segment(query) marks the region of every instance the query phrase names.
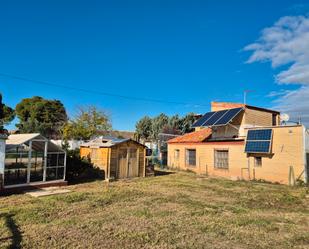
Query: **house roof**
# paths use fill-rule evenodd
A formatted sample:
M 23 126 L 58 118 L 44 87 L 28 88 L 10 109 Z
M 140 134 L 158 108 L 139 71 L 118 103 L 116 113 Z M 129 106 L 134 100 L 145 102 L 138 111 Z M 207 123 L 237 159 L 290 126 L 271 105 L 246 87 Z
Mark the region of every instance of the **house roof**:
M 182 136 L 177 137 L 169 140 L 168 143 L 196 143 L 203 142 L 208 138 L 211 136 L 211 129 L 207 128 L 185 134 Z
M 254 106 L 246 105 L 244 106 L 249 109 L 258 110 L 266 112 L 268 112 L 276 114 L 280 114 L 280 112 L 275 110 L 268 109 Z
M 106 148 L 114 146 L 128 141 L 132 141 L 138 143 L 138 142 L 131 139 L 121 139 L 113 137 L 104 136 L 100 136 L 100 137 L 94 139 L 86 143 L 81 144 L 80 147 L 84 147 L 101 148 Z M 142 144 L 141 144 L 141 145 L 145 146 Z
M 63 152 L 63 151 L 60 147 L 55 144 L 51 142 L 46 138 L 40 134 L 38 133 L 28 133 L 26 134 L 15 134 L 9 135 L 8 139 L 6 141 L 6 145 L 7 149 L 12 149 L 12 148 L 20 146 L 24 144 L 28 146 L 29 146 L 31 140 L 32 142 L 32 149 L 39 151 L 44 151 L 45 147 L 44 143 L 41 142 L 47 141 L 48 143 L 48 151 L 51 152 Z
M 123 131 L 117 130 L 113 130 L 111 131 L 105 131 L 98 134 L 99 136 L 106 137 L 122 138 L 125 139 L 133 139 L 134 137 L 135 132 L 131 131 Z
M 226 102 L 213 102 L 215 101 L 211 102 L 211 107 L 212 111 L 216 111 L 230 109 L 236 108 L 243 107 L 250 109 L 258 110 L 273 113 L 280 114 L 280 112 L 275 110 L 268 109 L 254 106 L 248 105 L 242 103 Z

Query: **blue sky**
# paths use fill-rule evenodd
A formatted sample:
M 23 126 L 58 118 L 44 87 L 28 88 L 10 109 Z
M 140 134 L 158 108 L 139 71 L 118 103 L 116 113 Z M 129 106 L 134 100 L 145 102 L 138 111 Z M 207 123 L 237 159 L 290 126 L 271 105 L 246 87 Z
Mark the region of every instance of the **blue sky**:
M 210 101 L 228 101 L 243 102 L 243 89 L 255 90 L 248 95 L 248 104 L 264 107 L 283 107 L 282 102 L 285 97 L 305 86 L 305 82 L 294 82 L 276 83 L 275 76 L 291 65 L 283 63 L 272 67 L 273 58 L 253 58 L 250 63 L 246 63 L 252 54 L 260 52 L 255 48 L 243 49 L 261 38 L 261 30 L 271 26 L 282 17 L 304 15 L 308 14 L 309 8 L 305 1 L 181 1 L 54 1 L 1 1 L 0 16 L 0 73 L 6 74 L 78 88 L 82 88 L 134 97 L 157 99 L 168 101 L 189 103 L 182 104 L 158 103 L 126 99 L 41 85 L 0 75 L 0 87 L 5 103 L 13 107 L 23 98 L 35 96 L 42 96 L 49 99 L 58 99 L 63 102 L 70 116 L 74 115 L 75 107 L 82 105 L 95 105 L 106 110 L 111 116 L 114 129 L 134 130 L 136 121 L 145 115 L 154 116 L 162 112 L 170 115 L 177 114 L 183 115 L 188 112 L 204 113 L 210 109 Z

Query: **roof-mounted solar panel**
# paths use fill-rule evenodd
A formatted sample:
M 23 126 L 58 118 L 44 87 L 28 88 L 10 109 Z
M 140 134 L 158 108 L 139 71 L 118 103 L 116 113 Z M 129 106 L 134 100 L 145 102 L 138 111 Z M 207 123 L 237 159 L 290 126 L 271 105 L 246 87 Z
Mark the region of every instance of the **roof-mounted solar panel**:
M 229 109 L 228 112 L 225 113 L 221 118 L 217 120 L 218 121 L 214 123 L 214 126 L 220 126 L 225 125 L 227 124 L 235 118 L 243 109 L 244 108 L 235 108 L 233 109 Z
M 218 111 L 213 114 L 207 121 L 203 123 L 203 126 L 212 126 L 214 124 L 229 111 L 227 110 L 221 110 L 223 111 Z
M 193 127 L 199 127 L 203 125 L 203 123 L 204 123 L 214 114 L 216 113 L 214 112 L 209 112 L 205 114 L 195 122 L 192 126 Z
M 270 153 L 271 148 L 272 136 L 272 129 L 258 129 L 256 130 L 248 130 L 245 148 L 245 152 L 248 153 Z
M 220 110 L 222 111 L 213 112 L 209 112 L 207 113 L 195 122 L 192 126 L 192 127 L 209 126 L 222 126 L 226 125 L 230 122 L 242 111 L 243 111 L 243 108 L 232 108 L 234 109 Z

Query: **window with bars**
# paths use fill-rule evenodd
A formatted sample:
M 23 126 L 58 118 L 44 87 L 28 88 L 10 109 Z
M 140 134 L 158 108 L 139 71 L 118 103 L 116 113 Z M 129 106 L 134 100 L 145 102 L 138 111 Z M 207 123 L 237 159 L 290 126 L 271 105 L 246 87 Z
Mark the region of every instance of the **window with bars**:
M 254 166 L 257 167 L 261 167 L 262 165 L 262 157 L 254 157 Z
M 228 150 L 215 150 L 214 153 L 214 160 L 215 162 L 214 167 L 220 169 L 227 169 L 229 168 L 228 155 Z
M 186 149 L 186 165 L 189 166 L 196 166 L 196 150 L 194 149 Z
M 180 150 L 179 149 L 175 149 L 174 154 L 174 160 L 178 161 L 179 160 Z

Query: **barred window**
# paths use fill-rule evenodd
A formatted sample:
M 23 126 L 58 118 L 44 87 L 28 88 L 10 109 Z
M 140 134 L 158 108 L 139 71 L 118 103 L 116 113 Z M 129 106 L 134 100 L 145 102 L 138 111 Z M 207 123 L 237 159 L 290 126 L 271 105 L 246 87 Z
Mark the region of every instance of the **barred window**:
M 186 165 L 191 166 L 196 166 L 196 150 L 194 149 L 186 149 Z
M 214 167 L 220 169 L 227 169 L 229 168 L 228 157 L 228 150 L 215 150 L 214 152 L 214 156 L 215 162 Z

